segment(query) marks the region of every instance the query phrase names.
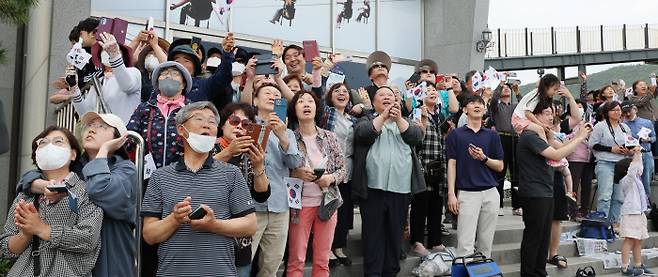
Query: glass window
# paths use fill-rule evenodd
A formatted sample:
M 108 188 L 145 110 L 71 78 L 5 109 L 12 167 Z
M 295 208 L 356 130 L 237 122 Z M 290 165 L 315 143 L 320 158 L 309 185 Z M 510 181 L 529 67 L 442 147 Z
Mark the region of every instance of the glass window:
M 156 20 L 164 21 L 165 7 L 165 2 L 161 0 L 114 0 L 110 1 L 104 0 L 91 0 L 91 11 L 111 14 L 117 17 L 123 16 L 127 16 L 147 19 L 148 17 L 152 17 Z
M 335 44 L 336 48 L 369 53 L 375 51 L 375 27 L 376 23 L 375 18 L 375 1 L 349 0 L 335 0 L 334 9 L 334 13 L 337 17 L 333 19 L 335 22 Z
M 420 60 L 422 44 L 421 37 L 421 12 L 421 0 L 387 0 L 385 1 L 380 1 L 380 15 L 382 19 L 379 22 L 379 33 L 378 48 L 388 53 L 389 55 L 409 59 Z

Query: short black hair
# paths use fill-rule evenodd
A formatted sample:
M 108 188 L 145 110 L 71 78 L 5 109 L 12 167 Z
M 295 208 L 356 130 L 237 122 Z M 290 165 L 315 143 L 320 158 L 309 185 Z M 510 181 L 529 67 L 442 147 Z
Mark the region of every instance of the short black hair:
M 608 113 L 612 110 L 618 106 L 621 107 L 621 103 L 620 103 L 617 101 L 609 101 L 611 102 L 607 102 L 604 104 L 599 108 L 602 115 L 604 119 L 608 120 Z
M 614 184 L 619 184 L 619 183 L 626 175 L 632 161 L 632 159 L 630 158 L 625 158 L 615 163 L 614 172 Z
M 464 83 L 465 83 L 471 80 L 473 76 L 474 76 L 476 72 L 477 74 L 477 70 L 472 70 L 468 72 L 465 75 Z
M 290 50 L 292 49 L 297 50 L 304 58 L 305 54 L 302 47 L 299 46 L 294 44 L 291 44 L 284 48 L 283 52 L 282 53 L 282 58 L 285 60 L 286 53 Z
M 315 103 L 316 111 L 315 117 L 315 122 L 319 122 L 323 114 L 323 105 L 315 94 L 309 91 L 302 90 L 294 95 L 290 102 L 288 103 L 288 107 L 287 114 L 289 121 L 289 125 L 293 126 L 298 123 L 298 119 L 296 113 L 296 103 L 303 95 L 308 94 L 312 97 Z
M 68 37 L 69 41 L 73 43 L 77 43 L 79 41 L 80 33 L 80 32 L 77 26 L 74 26 L 70 32 Z
M 554 109 L 552 101 L 539 101 L 536 106 L 532 113 L 533 113 L 534 115 L 541 114 L 545 109 L 550 108 L 553 113 L 554 111 Z
M 484 99 L 480 96 L 476 94 L 472 94 L 465 98 L 464 103 L 464 107 L 469 104 L 475 102 L 481 103 L 481 104 L 485 105 L 485 103 Z
M 80 21 L 79 22 L 77 26 L 76 26 L 79 31 L 85 31 L 89 33 L 95 32 L 99 24 L 99 20 L 91 17 L 88 18 Z
M 221 110 L 219 115 L 220 117 L 218 132 L 218 136 L 223 136 L 223 132 L 222 128 L 231 115 L 237 111 L 243 111 L 246 117 L 253 122 L 257 121 L 256 120 L 256 112 L 253 106 L 245 103 L 233 103 L 228 105 Z

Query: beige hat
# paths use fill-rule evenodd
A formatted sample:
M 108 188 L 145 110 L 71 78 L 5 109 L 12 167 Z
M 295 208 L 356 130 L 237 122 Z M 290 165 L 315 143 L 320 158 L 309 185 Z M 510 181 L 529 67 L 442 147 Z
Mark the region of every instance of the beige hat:
M 438 73 L 438 66 L 436 62 L 430 59 L 424 59 L 420 61 L 415 68 L 415 72 L 419 74 L 421 70 L 429 70 L 435 73 Z
M 366 64 L 366 70 L 370 71 L 371 67 L 375 64 L 380 64 L 384 65 L 390 72 L 391 66 L 391 60 L 390 56 L 386 53 L 382 51 L 375 51 L 369 55 Z
M 117 129 L 120 135 L 122 136 L 127 133 L 127 129 L 125 124 L 121 118 L 113 114 L 101 114 L 94 112 L 88 112 L 83 115 L 81 121 L 81 125 L 85 125 L 97 118 L 101 118 L 106 124 L 113 127 Z

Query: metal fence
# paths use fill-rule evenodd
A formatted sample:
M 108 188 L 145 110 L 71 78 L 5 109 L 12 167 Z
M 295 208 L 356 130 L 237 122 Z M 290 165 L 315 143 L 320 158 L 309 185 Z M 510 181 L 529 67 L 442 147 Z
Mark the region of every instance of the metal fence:
M 586 26 L 564 27 L 509 29 L 496 29 L 493 34 L 493 47 L 489 48 L 486 54 L 486 58 L 517 57 L 585 53 L 615 51 L 636 50 L 658 48 L 658 24 L 630 25 L 625 24 L 614 26 Z

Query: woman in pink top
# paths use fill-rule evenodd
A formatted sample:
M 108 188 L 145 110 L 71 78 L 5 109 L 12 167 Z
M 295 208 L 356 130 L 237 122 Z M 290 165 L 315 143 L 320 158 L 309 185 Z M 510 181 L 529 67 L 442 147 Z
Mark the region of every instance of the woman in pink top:
M 298 127 L 295 131 L 295 136 L 304 160 L 304 166 L 292 171 L 291 176 L 303 180 L 302 197 L 302 210 L 291 210 L 291 223 L 289 227 L 289 255 L 287 269 L 287 277 L 293 277 L 302 276 L 309 236 L 312 230 L 314 235 L 313 242 L 313 259 L 312 276 L 329 276 L 329 254 L 331 249 L 337 218 L 335 211 L 329 220 L 323 222 L 317 215 L 322 201 L 323 193 L 328 187 L 337 185 L 345 178 L 346 170 L 344 164 L 344 157 L 334 133 L 317 127 L 316 122 L 322 114 L 320 101 L 311 93 L 306 91 L 301 91 L 292 98 L 289 107 L 288 114 L 290 123 L 297 123 Z M 325 172 L 316 172 L 322 168 Z
M 591 159 L 591 151 L 588 146 L 586 141 L 578 146 L 574 152 L 567 157 L 569 164 L 569 168 L 572 174 L 573 182 L 573 189 L 580 203 L 579 208 L 579 214 L 575 217 L 581 217 L 585 215 L 589 212 L 591 199 L 591 190 L 594 171 L 594 164 Z M 582 126 L 590 120 L 594 115 L 590 114 L 585 114 L 585 110 L 582 101 L 576 100 L 578 107 L 583 119 L 578 125 L 571 130 L 570 136 L 575 135 Z

